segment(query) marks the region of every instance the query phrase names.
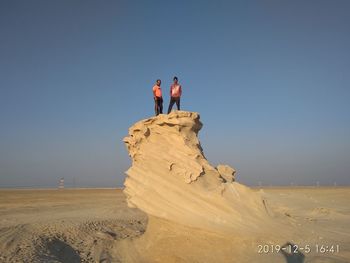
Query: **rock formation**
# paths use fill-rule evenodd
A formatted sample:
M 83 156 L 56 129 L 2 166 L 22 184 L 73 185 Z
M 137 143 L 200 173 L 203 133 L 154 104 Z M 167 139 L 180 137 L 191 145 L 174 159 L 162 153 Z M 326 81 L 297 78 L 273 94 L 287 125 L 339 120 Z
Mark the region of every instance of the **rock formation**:
M 215 168 L 206 160 L 198 138 L 198 133 L 202 126 L 199 114 L 192 112 L 178 111 L 165 115 L 161 115 L 137 122 L 129 130 L 129 136 L 123 138 L 132 159 L 132 166 L 128 169 L 125 184 L 125 192 L 129 206 L 138 208 L 146 212 L 149 216 L 171 221 L 182 225 L 216 232 L 227 233 L 232 232 L 237 233 L 241 232 L 245 234 L 260 231 L 262 224 L 267 224 L 269 219 L 264 203 L 259 193 L 235 181 L 235 170 L 227 165 L 219 165 Z

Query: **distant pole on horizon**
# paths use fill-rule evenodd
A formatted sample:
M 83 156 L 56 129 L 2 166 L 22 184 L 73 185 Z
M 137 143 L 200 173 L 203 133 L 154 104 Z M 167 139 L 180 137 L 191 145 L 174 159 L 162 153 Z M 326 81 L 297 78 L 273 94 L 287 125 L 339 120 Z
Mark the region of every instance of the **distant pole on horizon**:
M 63 177 L 59 180 L 59 184 L 58 188 L 60 189 L 64 189 L 64 177 Z

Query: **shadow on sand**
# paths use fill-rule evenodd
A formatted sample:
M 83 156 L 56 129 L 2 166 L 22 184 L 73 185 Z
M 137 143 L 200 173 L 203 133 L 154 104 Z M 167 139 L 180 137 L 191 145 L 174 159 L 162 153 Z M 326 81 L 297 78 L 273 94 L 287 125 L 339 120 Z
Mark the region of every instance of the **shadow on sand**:
M 40 258 L 40 262 L 62 262 L 76 263 L 81 262 L 81 259 L 78 253 L 69 245 L 62 241 L 58 239 L 54 239 L 52 240 L 48 240 L 46 244 L 45 245 L 45 251 L 39 256 Z
M 282 246 L 280 251 L 284 256 L 286 260 L 287 263 L 304 263 L 305 257 L 305 255 L 301 252 L 298 250 L 298 246 L 289 242 L 288 242 Z

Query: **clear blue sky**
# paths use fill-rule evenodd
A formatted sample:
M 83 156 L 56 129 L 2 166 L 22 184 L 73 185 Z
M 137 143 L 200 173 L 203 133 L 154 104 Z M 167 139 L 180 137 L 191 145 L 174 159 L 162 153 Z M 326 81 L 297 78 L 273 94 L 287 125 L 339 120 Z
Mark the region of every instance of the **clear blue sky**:
M 163 93 L 167 94 L 173 75 L 178 76 L 183 88 L 182 106 L 184 110 L 200 112 L 204 126 L 199 135 L 206 155 L 212 164 L 227 163 L 238 169 L 238 180 L 251 185 L 264 184 L 315 184 L 317 180 L 322 184 L 350 184 L 350 156 L 350 0 L 327 1 L 287 1 L 281 0 L 229 1 L 47 1 L 0 1 L 0 187 L 39 187 L 56 186 L 60 177 L 65 177 L 66 185 L 104 187 L 122 185 L 130 162 L 122 141 L 130 124 L 153 115 L 152 86 L 157 78 L 162 78 Z M 170 99 L 165 96 L 165 108 Z

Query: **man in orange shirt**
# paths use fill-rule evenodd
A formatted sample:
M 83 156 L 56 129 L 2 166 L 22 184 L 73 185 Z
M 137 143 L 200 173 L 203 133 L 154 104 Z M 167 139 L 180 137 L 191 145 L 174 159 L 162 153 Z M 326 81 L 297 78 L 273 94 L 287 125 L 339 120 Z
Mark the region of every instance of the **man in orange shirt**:
M 155 112 L 156 116 L 163 113 L 163 104 L 162 91 L 160 85 L 161 87 L 161 81 L 162 80 L 158 79 L 155 86 L 153 86 L 153 94 L 155 105 Z
M 180 99 L 182 92 L 182 88 L 180 84 L 178 82 L 178 78 L 175 76 L 173 79 L 174 82 L 173 83 L 170 88 L 170 97 L 171 97 L 168 109 L 168 114 L 170 113 L 174 104 L 175 102 L 178 110 L 180 110 Z

